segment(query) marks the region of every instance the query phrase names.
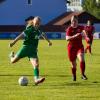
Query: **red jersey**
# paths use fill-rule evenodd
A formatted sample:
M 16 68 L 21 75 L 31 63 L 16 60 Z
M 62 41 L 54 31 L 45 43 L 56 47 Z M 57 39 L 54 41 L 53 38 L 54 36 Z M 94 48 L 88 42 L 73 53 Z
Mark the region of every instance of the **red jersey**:
M 95 29 L 94 26 L 85 26 L 84 30 L 85 29 L 86 30 L 88 37 L 94 36 L 93 35 L 93 33 Z
M 70 45 L 78 47 L 82 46 L 82 34 L 81 34 L 84 29 L 84 26 L 79 26 L 81 25 L 77 26 L 77 28 L 73 28 L 72 26 L 68 27 L 66 31 L 66 36 L 72 36 L 78 33 L 80 33 L 80 35 L 76 38 L 69 41 L 69 45 Z

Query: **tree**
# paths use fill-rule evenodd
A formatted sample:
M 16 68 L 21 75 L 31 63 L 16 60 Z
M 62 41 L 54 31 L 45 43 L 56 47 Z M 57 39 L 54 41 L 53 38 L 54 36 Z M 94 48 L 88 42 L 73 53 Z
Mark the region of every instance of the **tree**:
M 68 4 L 72 3 L 68 0 L 66 0 L 64 1 Z
M 97 18 L 100 19 L 100 0 L 84 0 L 83 5 L 83 9 L 93 15 Z M 99 2 L 96 2 L 97 1 Z

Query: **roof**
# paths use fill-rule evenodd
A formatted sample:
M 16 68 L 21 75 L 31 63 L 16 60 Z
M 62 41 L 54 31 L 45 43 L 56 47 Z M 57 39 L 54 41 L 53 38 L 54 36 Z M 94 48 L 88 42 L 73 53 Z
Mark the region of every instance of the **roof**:
M 43 30 L 43 31 L 48 32 L 64 32 L 67 27 L 69 26 L 70 22 L 71 16 L 76 15 L 78 16 L 79 22 L 80 23 L 86 23 L 88 19 L 92 19 L 95 23 L 100 23 L 100 19 L 98 19 L 92 15 L 84 11 L 82 12 L 66 12 L 62 14 L 46 24 L 41 26 Z M 20 32 L 26 27 L 24 25 L 0 25 L 0 32 Z
M 22 32 L 25 28 L 25 26 L 23 25 L 0 25 L 0 32 Z M 65 27 L 60 25 L 47 25 L 49 26 L 45 25 L 47 26 L 42 25 L 41 27 L 44 32 L 63 32 L 64 29 L 65 31 Z
M 79 22 L 80 23 L 86 23 L 88 19 L 89 21 L 89 19 L 93 20 L 94 23 L 100 23 L 100 19 L 98 19 L 94 16 L 85 11 L 81 11 L 83 12 L 66 12 L 54 19 L 46 24 L 47 25 L 65 25 L 70 22 L 71 16 L 76 15 L 78 16 Z

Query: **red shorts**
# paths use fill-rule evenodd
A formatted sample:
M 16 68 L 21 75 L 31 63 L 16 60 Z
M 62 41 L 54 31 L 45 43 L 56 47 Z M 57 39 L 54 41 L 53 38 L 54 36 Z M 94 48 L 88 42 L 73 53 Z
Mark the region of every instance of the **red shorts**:
M 68 52 L 68 57 L 71 62 L 76 60 L 78 52 L 79 53 L 84 53 L 84 46 L 83 45 L 79 47 L 80 46 L 75 46 L 77 47 L 70 45 L 69 44 L 67 48 Z
M 86 39 L 87 44 L 92 44 L 93 38 L 93 36 L 89 37 L 90 41 L 89 41 Z

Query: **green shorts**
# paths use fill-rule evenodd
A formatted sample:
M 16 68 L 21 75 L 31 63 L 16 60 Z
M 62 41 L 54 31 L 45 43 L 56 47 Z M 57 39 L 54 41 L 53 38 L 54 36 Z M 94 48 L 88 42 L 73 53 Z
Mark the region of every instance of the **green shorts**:
M 36 49 L 32 46 L 24 46 L 26 45 L 22 46 L 22 48 L 18 51 L 16 55 L 17 55 L 18 58 L 22 58 L 26 57 L 31 58 L 38 58 L 37 53 L 37 49 Z

